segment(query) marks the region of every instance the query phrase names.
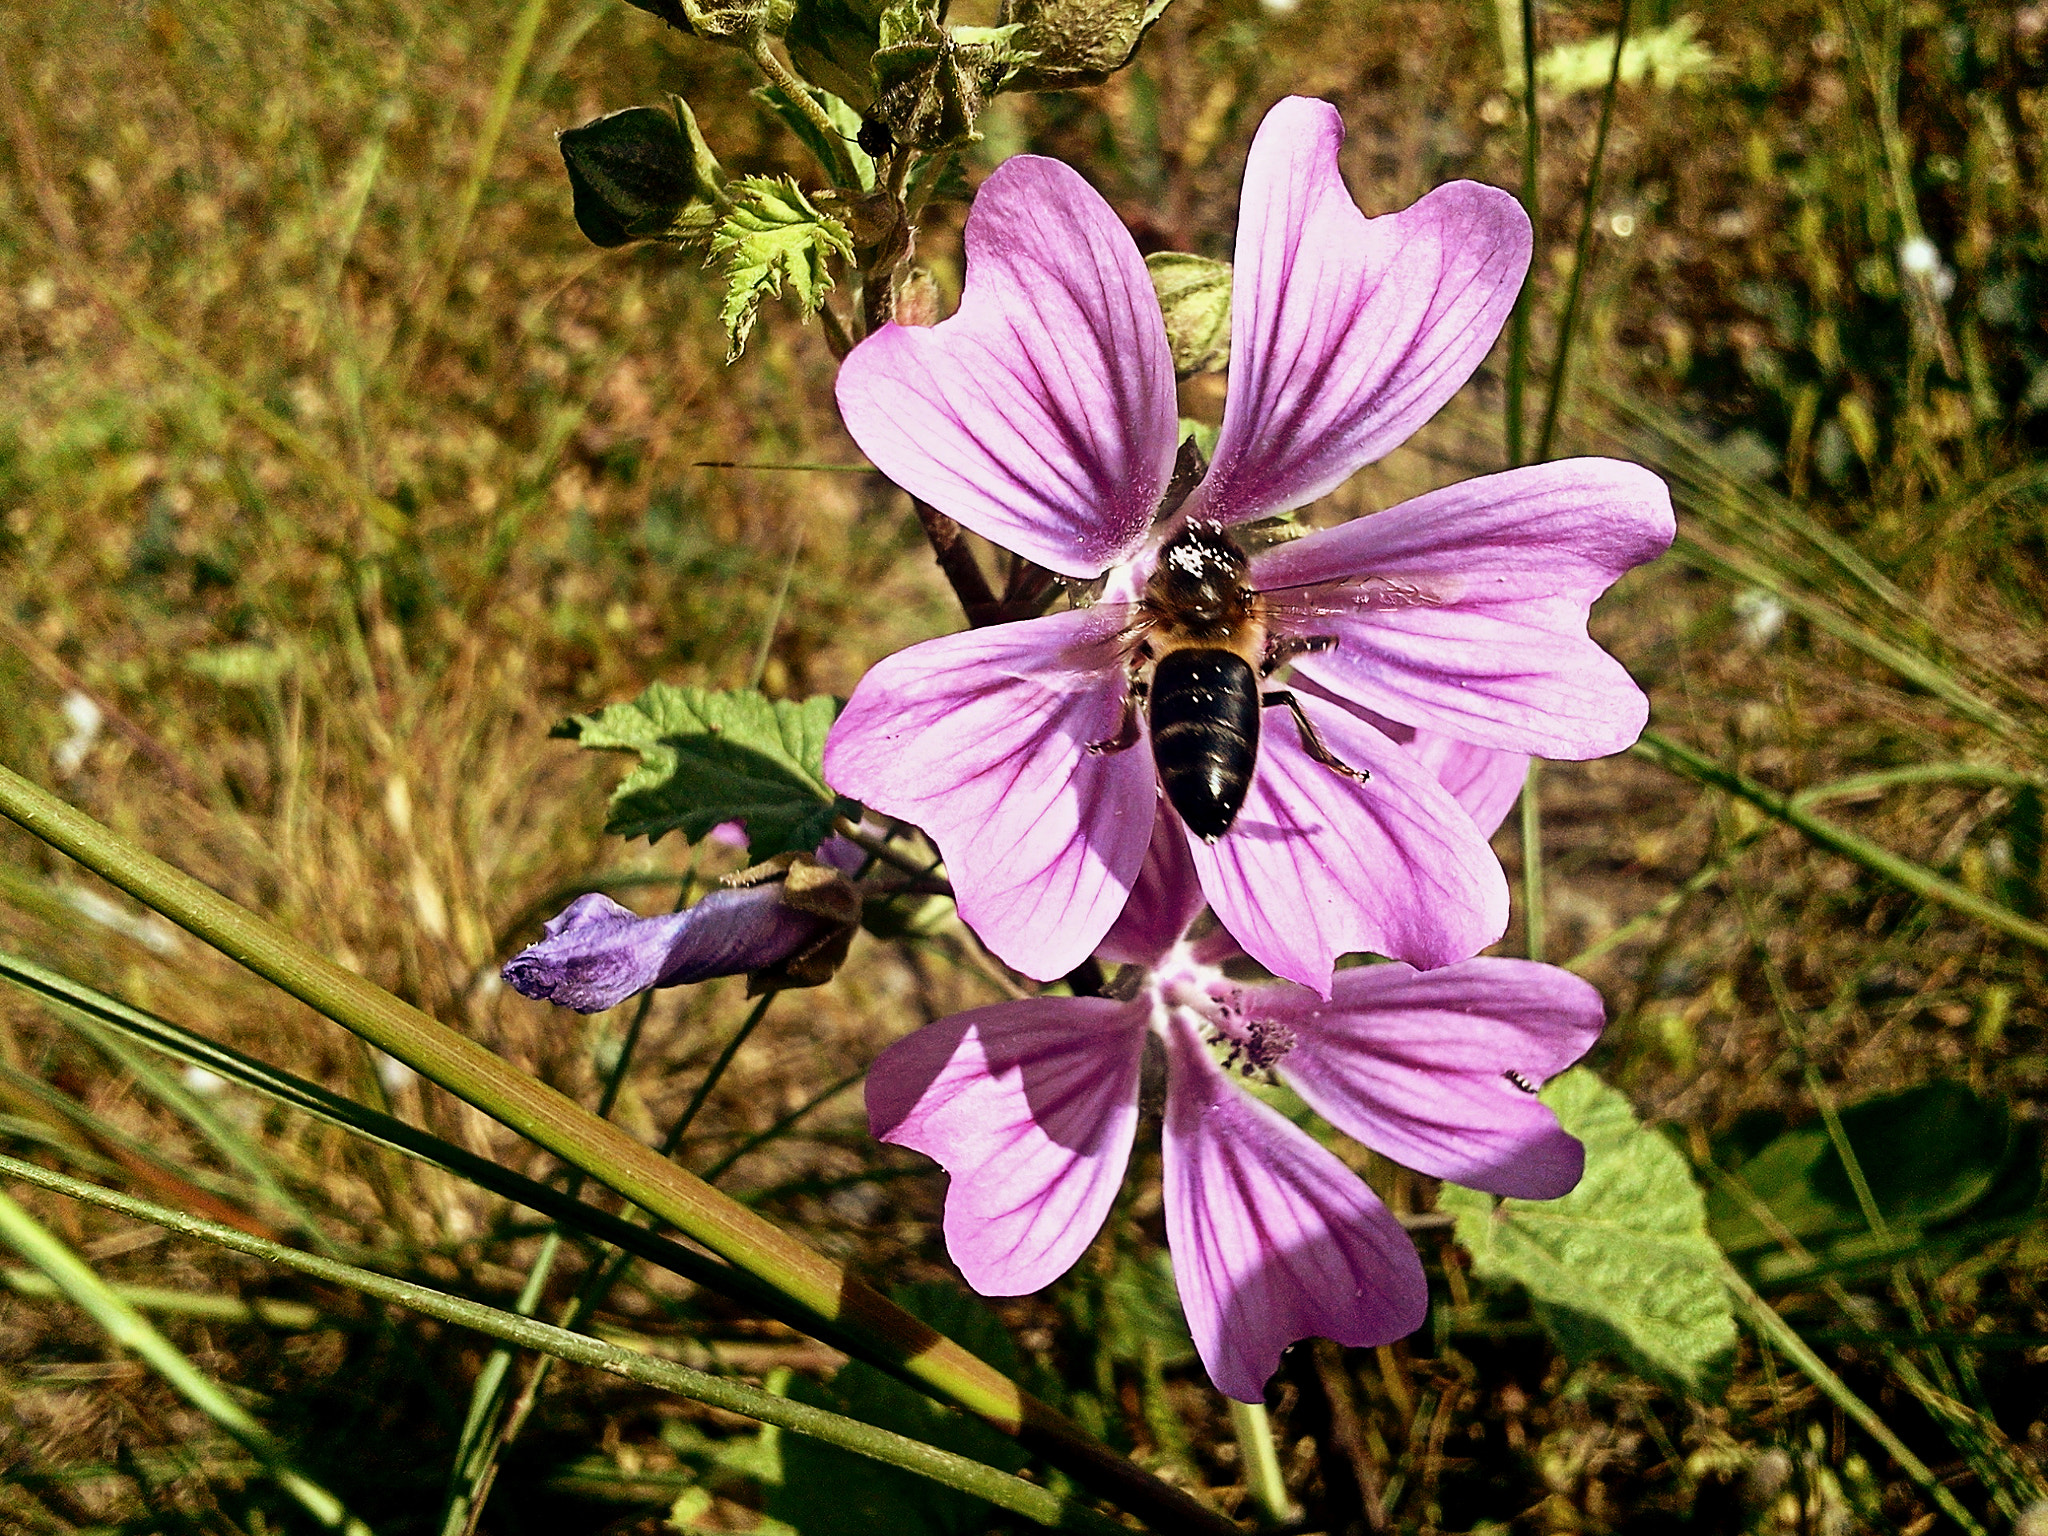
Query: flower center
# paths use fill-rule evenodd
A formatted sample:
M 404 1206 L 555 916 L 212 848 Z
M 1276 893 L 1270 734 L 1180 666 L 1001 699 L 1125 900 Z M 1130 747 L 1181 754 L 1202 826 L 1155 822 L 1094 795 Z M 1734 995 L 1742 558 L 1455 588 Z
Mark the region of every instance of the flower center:
M 1163 1032 L 1175 1015 L 1207 1041 L 1222 1068 L 1248 1078 L 1270 1073 L 1298 1043 L 1296 1033 L 1284 1022 L 1247 1015 L 1244 1005 L 1245 992 L 1215 967 L 1195 961 L 1183 950 L 1167 957 L 1153 974 L 1154 1028 Z

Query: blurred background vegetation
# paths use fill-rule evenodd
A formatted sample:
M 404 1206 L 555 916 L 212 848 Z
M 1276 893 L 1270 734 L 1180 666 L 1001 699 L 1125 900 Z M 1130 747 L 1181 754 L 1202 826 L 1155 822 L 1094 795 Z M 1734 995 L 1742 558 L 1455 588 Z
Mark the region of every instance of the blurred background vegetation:
M 959 623 L 904 497 L 859 464 L 835 420 L 823 337 L 771 303 L 741 363 L 726 366 L 714 285 L 694 260 L 653 245 L 598 252 L 577 234 L 553 134 L 610 109 L 683 95 L 730 171 L 801 171 L 744 65 L 615 0 L 49 3 L 0 15 L 0 759 L 587 1102 L 636 1010 L 581 1019 L 511 996 L 496 969 L 570 893 L 600 885 L 650 909 L 694 893 L 740 855 L 601 835 L 615 765 L 547 735 L 559 718 L 667 681 L 841 696 L 882 653 Z M 1763 1 L 1706 13 L 1637 0 L 1597 198 L 1583 202 L 1617 23 L 1611 4 L 1537 4 L 1541 141 L 1531 418 L 1542 406 L 1586 213 L 1585 307 L 1555 448 L 1636 457 L 1668 476 L 1681 510 L 1680 548 L 1606 599 L 1594 629 L 1646 685 L 1667 750 L 1543 772 L 1545 945 L 1601 985 L 1613 1020 L 1593 1063 L 1690 1162 L 1740 1270 L 1971 1513 L 1996 1530 L 2048 1495 L 2048 1242 L 2037 1216 L 2048 1079 L 2043 788 L 2048 750 L 2048 5 Z M 1948 1517 L 1862 1426 L 1750 1331 L 1706 1400 L 1555 1345 L 1516 1288 L 1471 1275 L 1422 1180 L 1367 1167 L 1416 1227 L 1439 1297 L 1430 1331 L 1383 1351 L 1295 1350 L 1274 1386 L 1282 1471 L 1305 1530 L 1919 1532 Z M 1435 0 L 1176 0 L 1129 69 L 1098 90 L 997 100 L 968 176 L 1026 149 L 1077 163 L 1150 249 L 1228 255 L 1245 144 L 1272 100 L 1314 93 L 1342 109 L 1353 192 L 1379 213 L 1456 176 L 1520 185 L 1519 8 Z M 509 1306 L 541 1240 L 523 1212 L 193 1073 L 148 1068 L 9 988 L 0 997 L 0 1139 L 11 1152 Z M 108 1280 L 156 1287 L 159 1324 L 381 1532 L 435 1531 L 482 1347 L 472 1337 L 40 1196 L 34 1209 Z M 888 1039 L 1011 987 L 943 917 L 896 944 L 863 938 L 834 984 L 778 1001 L 694 1122 L 682 1155 L 760 1205 L 883 1281 L 950 1282 L 937 1229 L 942 1177 L 865 1136 L 857 1074 Z M 0 1292 L 0 1523 L 28 1532 L 268 1531 L 301 1519 L 214 1423 L 16 1269 Z M 542 1177 L 546 1159 L 10 829 L 0 834 L 0 945 Z M 482 1517 L 482 1530 L 861 1529 L 775 1492 L 811 1477 L 735 1421 L 591 1372 L 551 1377 Z M 1093 1256 L 1055 1291 L 999 1307 L 1026 1377 L 1147 1465 L 1235 1511 L 1247 1496 L 1238 1443 L 1178 1332 L 1142 1175 Z M 832 1373 L 837 1356 L 656 1271 L 614 1290 L 598 1330 L 755 1378 Z M 660 995 L 614 1113 L 657 1139 L 747 1009 L 737 981 Z M 1503 349 L 1436 424 L 1317 511 L 1337 519 L 1502 463 Z M 916 254 L 957 297 L 959 205 L 939 206 Z M 1184 385 L 1186 414 L 1215 418 L 1221 382 Z M 1812 818 L 1909 863 L 1845 855 Z M 986 1512 L 946 1508 L 933 1529 L 986 1529 Z

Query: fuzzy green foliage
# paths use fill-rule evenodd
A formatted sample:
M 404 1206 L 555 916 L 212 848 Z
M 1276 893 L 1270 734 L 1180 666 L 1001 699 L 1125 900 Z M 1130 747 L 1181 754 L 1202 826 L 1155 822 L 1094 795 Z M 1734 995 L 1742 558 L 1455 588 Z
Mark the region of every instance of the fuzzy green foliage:
M 726 188 L 732 204 L 711 236 L 711 259 L 720 269 L 727 288 L 720 315 L 729 339 L 728 361 L 741 355 L 765 299 L 782 294 L 786 282 L 804 320 L 810 320 L 834 285 L 829 263 L 834 258 L 850 262 L 854 253 L 849 230 L 834 216 L 821 212 L 792 178 L 755 176 L 736 181 Z
M 751 856 L 760 861 L 784 852 L 810 852 L 825 840 L 842 805 L 823 780 L 822 755 L 825 737 L 838 710 L 837 701 L 823 696 L 799 702 L 772 700 L 752 690 L 723 692 L 655 683 L 636 700 L 562 722 L 555 732 L 594 749 L 636 752 L 641 762 L 614 790 L 607 830 L 625 837 L 657 838 L 676 830 L 693 842 L 721 823 L 738 820 L 746 826 Z
M 1630 1369 L 1699 1401 L 1710 1401 L 1726 1380 L 1735 1341 L 1732 1305 L 1719 1275 L 1720 1250 L 1708 1233 L 1703 1197 L 1681 1155 L 1660 1137 L 1645 1133 L 1625 1098 L 1585 1069 L 1573 1069 L 1544 1088 L 1544 1100 L 1586 1147 L 1586 1175 L 1572 1193 L 1553 1201 L 1494 1200 L 1474 1191 L 1446 1187 L 1441 1204 L 1458 1216 L 1457 1237 L 1473 1254 L 1475 1272 L 1483 1279 L 1526 1286 L 1538 1316 L 1564 1354 L 1576 1361 L 1616 1356 Z

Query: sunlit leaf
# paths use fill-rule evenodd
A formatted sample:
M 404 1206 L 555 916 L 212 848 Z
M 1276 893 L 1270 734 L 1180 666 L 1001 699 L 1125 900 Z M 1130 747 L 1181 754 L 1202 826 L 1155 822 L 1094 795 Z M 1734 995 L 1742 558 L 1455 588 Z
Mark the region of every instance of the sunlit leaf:
M 1230 356 L 1232 268 L 1229 263 L 1186 253 L 1158 252 L 1146 257 L 1146 264 L 1162 308 L 1175 372 L 1183 376 L 1225 370 Z
M 1626 1099 L 1581 1067 L 1552 1080 L 1542 1096 L 1586 1147 L 1586 1174 L 1575 1191 L 1555 1201 L 1503 1200 L 1446 1185 L 1440 1204 L 1456 1215 L 1456 1236 L 1473 1254 L 1475 1273 L 1485 1281 L 1518 1283 L 1527 1289 L 1538 1317 L 1560 1349 L 1575 1362 L 1611 1355 L 1635 1372 L 1699 1400 L 1709 1398 L 1730 1364 L 1735 1335 L 1731 1301 L 1721 1278 L 1722 1253 L 1707 1232 L 1703 1197 L 1684 1160 L 1670 1144 L 1640 1126 Z
M 725 189 L 733 204 L 712 235 L 711 256 L 723 272 L 728 292 L 720 314 L 729 338 L 728 361 L 739 357 L 765 299 L 782 294 L 786 282 L 806 321 L 813 317 L 835 283 L 828 266 L 833 255 L 849 261 L 854 255 L 850 234 L 839 220 L 819 210 L 792 179 L 756 176 L 733 182 Z

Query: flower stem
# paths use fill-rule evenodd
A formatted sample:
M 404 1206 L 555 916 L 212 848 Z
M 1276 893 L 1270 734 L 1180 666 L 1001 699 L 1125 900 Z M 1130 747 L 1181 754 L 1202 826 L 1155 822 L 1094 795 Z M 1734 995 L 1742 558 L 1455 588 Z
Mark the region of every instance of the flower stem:
M 959 600 L 972 627 L 981 627 L 1001 620 L 1001 608 L 972 549 L 958 524 L 921 500 L 915 500 L 915 510 L 940 567 Z
M 1546 918 L 1544 896 L 1540 796 L 1541 759 L 1531 758 L 1520 798 L 1520 828 L 1522 851 L 1526 949 L 1527 959 L 1540 962 L 1545 958 L 1546 936 Z
M 893 1304 L 844 1268 L 548 1086 L 514 1069 L 480 1045 L 340 966 L 10 770 L 0 767 L 0 813 L 245 966 L 752 1275 L 837 1331 L 861 1340 L 932 1392 L 980 1417 L 1139 1515 L 1179 1528 L 1220 1532 L 1232 1529 L 1220 1517 L 1103 1446 L 982 1360 Z
M 588 1366 L 826 1442 L 966 1492 L 1047 1526 L 1113 1536 L 1128 1529 L 1076 1501 L 996 1469 L 909 1438 L 720 1377 L 442 1292 L 313 1255 L 0 1155 L 0 1173 L 371 1296 L 514 1345 Z M 353 1520 L 344 1529 L 368 1536 Z M 0 1214 L 13 1205 L 0 1193 Z
M 1267 1521 L 1277 1525 L 1289 1521 L 1295 1513 L 1288 1496 L 1267 1411 L 1263 1404 L 1227 1399 L 1229 1415 L 1240 1452 L 1250 1494 Z

